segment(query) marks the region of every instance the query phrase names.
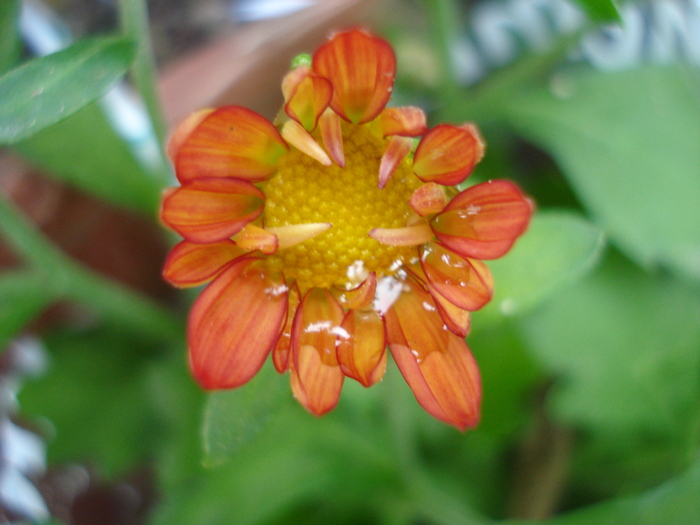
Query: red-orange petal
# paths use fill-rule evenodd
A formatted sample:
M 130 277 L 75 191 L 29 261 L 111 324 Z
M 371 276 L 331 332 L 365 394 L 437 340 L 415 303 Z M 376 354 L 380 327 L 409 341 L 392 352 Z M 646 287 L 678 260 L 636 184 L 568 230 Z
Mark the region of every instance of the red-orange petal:
M 182 184 L 199 178 L 220 177 L 226 178 L 231 177 L 255 182 L 267 179 L 276 172 L 278 159 L 288 151 L 288 147 L 274 125 L 258 114 L 248 109 L 236 106 L 229 106 L 220 108 L 208 114 L 189 134 L 180 146 L 174 160 L 176 175 Z
M 479 418 L 481 395 L 481 385 L 477 366 L 464 340 L 447 330 L 429 293 L 416 284 L 409 280 L 408 287 L 385 316 L 388 342 L 394 359 L 421 406 L 435 417 L 462 430 L 477 425 Z
M 300 301 L 300 293 L 295 283 L 289 288 L 288 295 L 288 304 L 287 317 L 280 336 L 274 349 L 272 355 L 273 364 L 279 373 L 285 372 L 289 367 L 289 357 L 291 346 L 291 336 L 294 317 Z
M 378 313 L 373 310 L 349 310 L 342 322 L 342 330 L 338 337 L 337 356 L 341 369 L 346 376 L 356 380 L 366 387 L 372 386 L 383 377 L 386 367 L 386 348 L 384 324 Z
M 399 165 L 410 152 L 412 148 L 413 142 L 411 138 L 399 136 L 392 136 L 389 140 L 382 156 L 379 169 L 378 188 L 383 189 Z
M 484 149 L 484 144 L 475 126 L 467 125 L 458 127 L 446 124 L 442 124 L 433 128 L 422 138 L 415 152 L 413 170 L 417 177 L 424 182 L 434 182 L 445 185 L 456 185 L 465 180 L 471 173 L 474 167 L 483 157 Z
M 495 259 L 507 253 L 515 241 L 527 228 L 533 209 L 532 201 L 526 198 L 515 184 L 505 180 L 496 180 L 478 184 L 466 189 L 453 198 L 443 211 L 432 219 L 431 225 L 439 242 L 451 250 L 463 256 L 478 259 Z
M 286 285 L 281 275 L 267 272 L 259 261 L 252 257 L 245 257 L 231 264 L 205 289 L 193 305 L 188 322 L 188 338 L 190 365 L 194 376 L 204 389 L 223 389 L 241 386 L 251 379 L 261 367 L 279 337 L 288 306 Z
M 415 356 L 410 347 L 400 344 L 390 344 L 391 353 L 400 371 L 412 390 L 419 404 L 433 416 L 463 431 L 476 426 L 480 418 L 481 394 L 481 381 L 477 364 L 466 343 L 462 338 L 450 333 L 448 337 L 448 342 L 443 351 L 430 353 L 423 360 Z
M 174 164 L 176 157 L 181 147 L 191 134 L 208 115 L 216 110 L 209 108 L 200 110 L 190 115 L 176 127 L 169 139 L 167 147 L 168 156 Z
M 231 240 L 225 240 L 220 242 L 207 244 L 197 244 L 186 241 L 179 242 L 169 253 L 164 265 L 163 276 L 170 283 L 178 287 L 188 287 L 200 285 L 216 277 L 223 268 L 235 259 L 247 253 L 244 249 L 237 246 Z
M 432 182 L 429 182 L 419 187 L 414 191 L 409 200 L 409 204 L 416 213 L 422 217 L 427 215 L 441 212 L 448 203 L 448 198 L 443 185 Z
M 454 334 L 463 338 L 467 336 L 469 332 L 471 324 L 471 318 L 468 310 L 460 308 L 452 303 L 441 295 L 429 284 L 428 288 L 437 308 L 438 312 L 446 327 Z
M 331 101 L 331 108 L 343 118 L 355 124 L 361 124 L 373 120 L 384 108 L 390 97 L 393 88 L 396 65 L 395 55 L 389 43 L 360 29 L 353 29 L 335 34 L 315 52 L 312 63 L 315 72 L 330 80 L 333 86 L 333 95 Z
M 392 135 L 396 135 L 410 137 L 415 137 L 425 134 L 427 130 L 427 122 L 425 114 L 419 107 L 399 107 L 385 108 L 378 116 L 377 122 L 381 129 L 382 136 L 385 137 Z
M 234 237 L 235 243 L 240 247 L 250 251 L 258 250 L 267 255 L 273 254 L 277 251 L 279 244 L 277 236 L 273 233 L 253 224 L 249 223 L 240 231 Z
M 292 383 L 295 394 L 308 411 L 316 415 L 321 415 L 334 408 L 338 401 L 344 376 L 339 366 L 336 353 L 336 343 L 343 319 L 343 310 L 328 289 L 312 288 L 306 294 L 297 309 L 293 324 L 291 339 L 291 346 L 293 357 L 293 379 Z
M 360 285 L 353 289 L 347 290 L 337 291 L 335 295 L 341 305 L 346 308 L 353 309 L 361 309 L 369 307 L 373 300 L 375 295 L 377 284 L 376 272 L 371 272 L 367 277 Z
M 483 262 L 464 258 L 435 243 L 428 243 L 423 247 L 421 257 L 421 264 L 429 283 L 435 291 L 457 307 L 471 311 L 475 311 L 483 307 L 490 301 L 493 291 L 493 280 L 489 270 Z
M 301 66 L 290 72 L 283 81 L 282 87 L 286 102 L 285 111 L 289 117 L 297 121 L 309 132 L 315 129 L 320 116 L 329 105 L 332 94 L 332 86 L 329 80 L 314 73 L 306 66 Z
M 238 233 L 245 225 L 258 217 L 263 211 L 265 197 L 263 193 L 251 183 L 235 179 L 198 179 L 167 193 L 163 199 L 161 217 L 164 223 L 172 228 L 189 241 L 196 243 L 209 243 L 222 241 Z

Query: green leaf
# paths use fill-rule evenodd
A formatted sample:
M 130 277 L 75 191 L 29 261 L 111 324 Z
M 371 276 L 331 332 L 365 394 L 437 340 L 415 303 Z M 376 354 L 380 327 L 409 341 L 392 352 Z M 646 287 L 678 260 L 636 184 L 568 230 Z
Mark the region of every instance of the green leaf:
M 127 70 L 135 54 L 134 46 L 128 39 L 102 38 L 82 41 L 62 51 L 33 60 L 8 72 L 0 78 L 0 91 L 4 94 L 0 99 L 0 144 L 12 144 L 27 138 L 75 113 L 104 94 Z
M 700 102 L 696 72 L 678 67 L 647 67 L 615 73 L 604 73 L 587 69 L 558 75 L 553 89 L 533 88 L 502 101 L 502 108 L 516 129 L 550 153 L 561 167 L 579 197 L 605 229 L 611 239 L 628 255 L 644 266 L 659 264 L 700 279 L 700 149 L 693 146 L 700 143 Z
M 18 31 L 18 22 L 20 7 L 20 0 L 3 0 L 0 4 L 0 73 L 4 72 L 15 64 L 19 58 L 20 50 L 20 45 Z
M 597 492 L 599 496 L 648 487 L 686 466 L 697 450 L 697 429 L 700 424 L 700 375 L 700 289 L 667 276 L 650 277 L 619 257 L 611 259 L 589 278 L 555 297 L 532 314 L 519 320 L 522 334 L 531 352 L 549 374 L 558 379 L 551 394 L 551 408 L 557 420 L 582 430 L 586 439 L 580 440 L 575 477 L 588 494 Z
M 640 496 L 621 498 L 566 514 L 550 520 L 536 522 L 548 525 L 654 525 L 665 524 L 692 525 L 700 522 L 700 506 L 697 501 L 700 490 L 700 461 L 697 461 L 683 474 Z M 521 521 L 508 521 L 509 525 L 532 523 Z
M 4 348 L 6 343 L 38 315 L 56 298 L 50 287 L 47 287 L 45 274 L 30 270 L 11 270 L 0 273 L 0 348 Z
M 507 255 L 500 259 L 488 262 L 494 276 L 495 286 L 494 296 L 490 304 L 474 315 L 474 328 L 478 327 L 480 323 L 499 319 L 504 315 L 510 316 L 521 314 L 547 298 L 563 287 L 581 277 L 597 263 L 604 242 L 602 232 L 575 213 L 564 211 L 543 211 L 535 214 L 528 230 Z
M 102 327 L 88 331 L 68 331 L 52 335 L 44 341 L 50 355 L 48 374 L 36 380 L 25 384 L 20 394 L 20 403 L 25 414 L 45 418 L 54 426 L 54 437 L 48 443 L 49 460 L 57 463 L 84 462 L 95 465 L 103 473 L 109 476 L 123 474 L 139 461 L 153 454 L 161 438 L 162 425 L 150 405 L 143 366 L 153 356 L 154 348 L 128 333 L 110 328 Z
M 598 22 L 616 22 L 620 21 L 620 15 L 615 3 L 611 0 L 577 0 L 577 2 L 591 19 Z
M 249 383 L 240 388 L 211 394 L 206 407 L 203 430 L 206 464 L 213 466 L 219 465 L 257 437 L 285 400 L 289 398 L 290 389 L 287 376 L 278 375 L 271 363 L 267 363 Z

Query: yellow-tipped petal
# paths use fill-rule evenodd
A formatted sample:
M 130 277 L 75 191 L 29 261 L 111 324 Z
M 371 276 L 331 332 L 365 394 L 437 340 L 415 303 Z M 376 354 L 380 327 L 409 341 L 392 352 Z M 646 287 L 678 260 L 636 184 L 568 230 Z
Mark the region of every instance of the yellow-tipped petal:
M 383 155 L 380 163 L 378 185 L 380 189 L 384 188 L 398 166 L 404 158 L 408 155 L 412 148 L 413 142 L 410 137 L 393 136 L 389 141 Z
M 332 162 L 329 156 L 308 132 L 304 128 L 301 124 L 294 120 L 289 120 L 284 125 L 281 134 L 285 141 L 295 147 L 300 151 L 312 158 L 316 160 L 324 166 L 331 166 Z
M 319 121 L 319 127 L 322 139 L 328 153 L 338 166 L 345 167 L 344 145 L 342 136 L 341 121 L 340 117 L 330 109 L 322 114 Z
M 445 207 L 449 201 L 448 197 L 445 191 L 445 187 L 432 181 L 416 189 L 409 200 L 409 204 L 417 214 L 423 217 L 427 215 L 441 212 Z
M 332 223 L 307 223 L 305 224 L 300 224 L 266 228 L 266 231 L 275 235 L 278 240 L 278 249 L 288 248 L 315 237 L 331 228 Z
M 433 239 L 434 235 L 429 225 L 424 223 L 418 225 L 401 228 L 376 228 L 370 231 L 368 235 L 372 238 L 383 244 L 391 246 L 416 246 L 421 245 Z

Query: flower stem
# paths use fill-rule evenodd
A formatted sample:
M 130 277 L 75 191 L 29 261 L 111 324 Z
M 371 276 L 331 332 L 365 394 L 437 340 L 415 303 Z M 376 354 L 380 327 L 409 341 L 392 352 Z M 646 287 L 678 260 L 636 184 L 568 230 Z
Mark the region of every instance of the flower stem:
M 0 197 L 0 236 L 4 237 L 11 248 L 36 270 L 43 275 L 52 292 L 57 298 L 79 302 L 97 311 L 105 317 L 127 325 L 134 330 L 147 337 L 169 341 L 178 340 L 182 335 L 181 324 L 175 316 L 148 298 L 90 270 L 68 257 L 42 234 L 37 227 L 25 218 L 19 209 L 6 198 Z

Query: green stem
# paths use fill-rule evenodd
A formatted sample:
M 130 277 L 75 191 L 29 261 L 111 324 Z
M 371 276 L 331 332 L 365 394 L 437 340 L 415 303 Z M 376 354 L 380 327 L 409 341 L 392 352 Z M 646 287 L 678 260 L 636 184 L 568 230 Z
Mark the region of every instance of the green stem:
M 459 30 L 459 10 L 454 0 L 425 0 L 425 3 L 431 31 L 431 35 L 439 63 L 440 75 L 440 86 L 438 92 L 439 101 L 440 105 L 445 107 L 452 106 L 462 95 L 463 91 L 456 76 L 452 57 L 453 49 Z
M 100 275 L 86 268 L 68 257 L 42 234 L 35 225 L 28 221 L 17 207 L 5 198 L 0 198 L 0 235 L 6 239 L 11 248 L 35 269 L 46 276 L 47 285 L 52 288 L 51 292 L 58 298 L 79 302 L 97 311 L 105 317 L 128 325 L 133 329 L 148 337 L 171 341 L 179 340 L 182 336 L 182 327 L 178 319 L 169 312 L 148 298 Z
M 150 36 L 147 6 L 145 0 L 119 0 L 119 14 L 121 24 L 124 34 L 136 44 L 137 48 L 136 56 L 132 66 L 132 79 L 141 96 L 145 103 L 156 138 L 161 148 L 164 171 L 167 171 L 164 154 L 162 147 L 165 143 L 167 130 L 156 88 L 157 76 L 155 63 Z

